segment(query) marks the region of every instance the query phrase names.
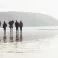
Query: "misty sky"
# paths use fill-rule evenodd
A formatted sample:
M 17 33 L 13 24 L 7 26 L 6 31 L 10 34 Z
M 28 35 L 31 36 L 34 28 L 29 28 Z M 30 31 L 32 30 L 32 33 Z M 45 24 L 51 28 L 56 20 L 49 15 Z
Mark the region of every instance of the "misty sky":
M 33 12 L 45 14 L 49 15 L 56 18 L 57 20 L 58 18 L 58 0 L 0 0 L 0 11 L 15 11 L 28 12 Z

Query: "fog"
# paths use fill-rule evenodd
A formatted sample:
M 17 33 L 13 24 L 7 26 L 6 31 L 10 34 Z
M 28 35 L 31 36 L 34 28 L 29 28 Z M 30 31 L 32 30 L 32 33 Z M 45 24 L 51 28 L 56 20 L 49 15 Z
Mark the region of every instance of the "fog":
M 10 20 L 14 20 L 14 23 L 17 19 L 19 23 L 20 20 L 22 20 L 25 27 L 26 25 L 27 27 L 30 26 L 58 26 L 58 20 L 57 20 L 54 18 L 50 16 L 38 13 L 26 12 L 0 12 L 0 20 L 2 21 L 2 25 L 4 20 L 7 22 L 7 25 Z

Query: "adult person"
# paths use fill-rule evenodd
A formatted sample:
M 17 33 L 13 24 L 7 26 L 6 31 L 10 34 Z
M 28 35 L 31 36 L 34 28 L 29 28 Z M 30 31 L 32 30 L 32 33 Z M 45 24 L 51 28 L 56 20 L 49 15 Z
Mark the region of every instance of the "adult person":
M 15 24 L 16 30 L 16 41 L 19 41 L 19 28 L 18 30 L 19 26 L 19 22 L 16 20 Z
M 14 21 L 12 20 L 13 21 L 9 21 L 9 27 L 10 29 L 13 28 Z
M 16 33 L 17 32 L 19 27 L 19 24 L 16 19 L 15 25 L 16 29 Z
M 9 21 L 9 22 L 8 25 L 9 23 L 10 33 L 10 37 L 13 37 L 13 27 L 14 21 L 12 20 L 13 21 Z
M 3 26 L 4 30 L 4 34 L 6 37 L 6 29 L 7 25 L 5 21 L 4 21 Z
M 20 29 L 20 32 L 22 32 L 23 23 L 24 22 L 20 21 L 19 25 Z
M 1 20 L 0 22 L 0 27 L 1 25 Z

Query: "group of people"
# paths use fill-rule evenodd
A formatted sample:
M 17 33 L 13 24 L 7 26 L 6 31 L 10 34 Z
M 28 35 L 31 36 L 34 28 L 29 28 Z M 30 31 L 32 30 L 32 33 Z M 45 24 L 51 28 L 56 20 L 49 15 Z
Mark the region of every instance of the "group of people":
M 20 26 L 20 30 L 22 33 L 23 22 L 22 21 L 18 22 L 17 19 L 15 23 L 16 31 L 17 31 Z M 8 22 L 10 30 L 14 28 L 13 27 L 14 21 L 13 20 Z M 6 31 L 7 24 L 4 20 L 3 27 L 4 31 Z
M 18 31 L 20 26 L 20 41 L 22 41 L 22 32 L 23 22 L 22 21 L 18 22 L 17 19 L 15 22 L 12 20 L 8 22 L 10 30 L 10 39 L 12 43 L 13 39 L 13 26 L 15 23 L 16 31 L 16 41 L 19 41 L 19 33 L 18 35 L 19 32 Z M 4 20 L 3 24 L 4 34 L 3 39 L 5 42 L 6 38 L 6 30 L 7 24 Z M 0 22 L 0 27 L 1 25 L 1 20 Z

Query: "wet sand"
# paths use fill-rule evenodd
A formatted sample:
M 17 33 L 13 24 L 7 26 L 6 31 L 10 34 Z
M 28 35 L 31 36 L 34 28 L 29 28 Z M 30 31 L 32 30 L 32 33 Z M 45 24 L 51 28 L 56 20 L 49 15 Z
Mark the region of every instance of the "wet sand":
M 22 53 L 25 54 L 25 55 L 29 53 L 33 53 L 33 54 L 31 54 L 32 56 L 35 53 L 35 55 L 34 55 L 35 56 L 35 55 L 39 55 L 40 58 L 42 58 L 42 56 L 44 57 L 53 57 L 53 56 L 57 56 L 57 53 L 58 53 L 58 30 L 39 30 L 39 29 L 32 29 L 32 30 L 31 29 L 30 30 L 28 29 L 28 30 L 23 30 L 22 34 L 21 35 L 19 30 L 19 37 L 18 38 L 19 40 L 16 41 L 16 31 L 15 30 L 13 31 L 13 41 L 10 41 L 10 33 L 8 29 L 6 34 L 6 42 L 4 42 L 4 40 L 3 40 L 3 30 L 2 31 L 0 31 L 1 35 L 0 35 L 0 53 L 6 53 L 7 54 L 7 53 Z M 37 54 L 37 53 L 39 53 Z M 42 56 L 41 56 L 42 55 Z M 33 57 L 33 56 L 32 57 Z

